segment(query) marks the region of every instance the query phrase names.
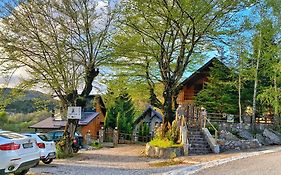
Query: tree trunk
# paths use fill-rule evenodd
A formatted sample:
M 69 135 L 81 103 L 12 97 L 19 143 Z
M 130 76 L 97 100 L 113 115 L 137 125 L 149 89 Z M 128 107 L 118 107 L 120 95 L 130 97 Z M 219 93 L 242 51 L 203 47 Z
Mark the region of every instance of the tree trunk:
M 274 87 L 275 97 L 274 101 L 275 99 L 274 108 L 274 119 L 276 123 L 274 124 L 277 126 L 279 126 L 281 122 L 279 121 L 281 120 L 279 116 L 279 105 L 277 93 L 278 93 L 277 90 L 277 78 L 275 74 L 274 79 Z
M 165 89 L 163 93 L 164 100 L 163 109 L 162 108 L 163 112 L 164 118 L 163 124 L 164 122 L 164 126 L 168 126 L 167 125 L 172 123 L 175 117 L 174 115 L 173 104 L 173 92 L 171 87 L 173 87 L 168 85 L 165 88 Z
M 239 94 L 238 98 L 239 112 L 239 123 L 242 123 L 242 116 L 241 118 L 242 114 L 241 101 L 241 72 L 239 72 L 238 83 L 238 96 Z
M 258 80 L 258 76 L 259 64 L 261 53 L 261 32 L 259 35 L 259 43 L 258 52 L 256 65 L 255 74 L 254 86 L 253 101 L 253 108 L 252 121 L 252 125 L 256 124 L 255 123 L 256 111 L 256 100 L 257 92 Z

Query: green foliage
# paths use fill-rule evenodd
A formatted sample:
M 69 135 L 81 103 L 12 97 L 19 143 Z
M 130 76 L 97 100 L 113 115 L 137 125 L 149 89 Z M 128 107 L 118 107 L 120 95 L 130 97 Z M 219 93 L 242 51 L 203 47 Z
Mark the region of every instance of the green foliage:
M 34 130 L 27 128 L 30 126 L 52 115 L 51 114 L 51 113 L 47 111 L 37 111 L 37 112 L 26 114 L 17 114 L 9 116 L 3 112 L 0 113 L 0 128 L 7 130 L 18 132 L 23 132 L 32 131 Z
M 149 135 L 149 130 L 150 132 L 149 127 L 146 123 L 142 123 L 139 125 L 139 129 L 138 132 L 139 136 L 145 136 Z
M 122 93 L 115 99 L 115 103 L 111 106 L 108 109 L 108 111 L 105 120 L 105 127 L 108 128 L 113 128 L 118 127 L 118 129 L 120 132 L 127 133 L 131 133 L 132 131 L 132 126 L 135 113 L 134 112 L 134 106 L 132 102 L 131 98 L 126 92 Z
M 11 113 L 31 113 L 36 111 L 49 110 L 49 111 L 56 108 L 58 104 L 56 100 L 55 100 L 49 96 L 38 91 L 30 90 L 22 90 L 15 88 L 2 88 L 0 91 L 1 96 L 0 100 L 4 103 L 1 103 L 0 109 L 4 110 Z
M 126 1 L 122 1 L 120 7 L 122 17 L 118 27 L 121 28 L 114 39 L 114 45 L 115 57 L 123 59 L 113 59 L 114 64 L 119 62 L 123 63 L 125 69 L 124 74 L 130 73 L 130 69 L 131 65 L 138 66 L 135 72 L 135 76 L 139 75 L 145 77 L 150 89 L 150 100 L 152 105 L 164 110 L 164 122 L 172 122 L 174 107 L 173 102 L 178 95 L 179 85 L 187 66 L 192 62 L 196 62 L 198 58 L 198 54 L 204 50 L 212 48 L 215 42 L 210 42 L 209 38 L 221 40 L 220 38 L 237 31 L 237 27 L 232 24 L 236 24 L 238 19 L 237 12 L 251 4 L 247 0 L 237 1 L 226 1 L 218 2 L 198 0 L 199 1 L 177 1 L 173 2 L 169 1 L 153 0 L 130 0 Z M 161 83 L 163 87 L 162 97 L 164 102 L 155 95 L 154 91 L 156 83 Z
M 230 69 L 229 69 L 224 65 L 217 63 L 219 64 L 214 64 L 214 68 L 213 66 L 210 71 L 209 80 L 204 87 L 204 89 L 198 93 L 195 99 L 195 104 L 199 106 L 202 106 L 207 109 L 208 112 L 225 113 L 235 114 L 239 111 L 237 106 L 238 102 L 238 96 L 237 91 L 235 85 L 233 81 L 233 77 Z
M 5 112 L 0 112 L 0 129 L 4 129 L 4 126 L 8 124 L 8 120 L 7 116 Z
M 114 105 L 115 101 L 115 100 L 121 93 L 126 92 L 131 96 L 132 100 L 133 104 L 134 102 L 136 116 L 139 116 L 147 106 L 148 103 L 149 105 L 149 91 L 146 83 L 142 79 L 129 77 L 129 75 L 127 76 L 122 75 L 122 73 L 115 75 L 118 77 L 110 80 L 104 80 L 107 85 L 107 92 L 103 97 L 104 100 L 107 107 L 110 106 Z
M 217 123 L 212 123 L 212 124 L 215 128 L 214 130 L 214 128 L 209 124 L 206 125 L 206 127 L 209 131 L 211 135 L 215 135 L 215 130 L 216 129 L 218 132 L 219 129 L 219 125 Z
M 167 139 L 163 139 L 155 138 L 148 143 L 152 146 L 165 148 L 172 147 L 179 147 L 183 145 L 179 144 L 175 144 L 174 142 Z
M 99 141 L 95 141 L 91 143 L 90 146 L 94 147 L 94 148 L 98 149 L 102 148 L 102 146 L 100 142 Z
M 180 135 L 180 130 L 178 126 L 177 120 L 175 120 L 171 123 L 173 124 L 168 126 L 168 130 L 166 134 L 166 138 L 174 143 L 178 143 L 178 142 Z
M 65 154 L 65 150 L 64 152 L 62 148 L 59 144 L 56 144 L 56 155 L 58 159 L 63 159 L 68 158 L 73 156 L 74 155 L 70 155 L 66 153 Z

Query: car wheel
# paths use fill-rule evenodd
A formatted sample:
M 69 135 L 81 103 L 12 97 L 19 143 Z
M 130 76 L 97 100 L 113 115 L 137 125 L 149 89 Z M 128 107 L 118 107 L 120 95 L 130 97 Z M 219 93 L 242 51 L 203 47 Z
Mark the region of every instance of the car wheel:
M 29 169 L 25 170 L 24 170 L 20 172 L 16 173 L 13 174 L 15 175 L 24 175 L 28 173 Z
M 79 150 L 79 148 L 75 147 L 73 147 L 73 153 L 77 153 Z
M 54 159 L 42 159 L 42 162 L 46 164 L 50 164 L 53 160 Z

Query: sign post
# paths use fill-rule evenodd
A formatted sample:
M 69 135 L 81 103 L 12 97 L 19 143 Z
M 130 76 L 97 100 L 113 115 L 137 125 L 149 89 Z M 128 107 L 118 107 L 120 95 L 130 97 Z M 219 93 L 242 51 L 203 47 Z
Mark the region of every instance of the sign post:
M 68 107 L 67 115 L 67 119 L 76 119 L 80 120 L 81 118 L 81 107 L 75 107 L 71 106 L 73 107 Z

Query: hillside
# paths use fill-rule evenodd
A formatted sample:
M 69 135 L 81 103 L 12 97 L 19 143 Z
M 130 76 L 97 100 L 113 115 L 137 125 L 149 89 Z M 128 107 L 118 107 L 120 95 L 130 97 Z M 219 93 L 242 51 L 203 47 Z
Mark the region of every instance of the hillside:
M 29 113 L 44 109 L 52 110 L 53 109 L 58 105 L 58 102 L 52 98 L 50 96 L 38 91 L 32 90 L 26 90 L 22 91 L 18 89 L 10 88 L 4 88 L 0 90 L 1 96 L 5 98 L 4 100 L 9 100 L 6 107 L 5 108 L 7 112 L 14 113 Z

